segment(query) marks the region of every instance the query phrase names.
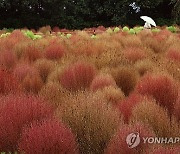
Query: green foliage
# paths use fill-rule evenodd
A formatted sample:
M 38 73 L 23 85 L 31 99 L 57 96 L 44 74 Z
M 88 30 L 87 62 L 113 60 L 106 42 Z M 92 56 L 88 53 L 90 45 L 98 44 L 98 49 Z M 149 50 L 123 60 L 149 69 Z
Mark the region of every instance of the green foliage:
M 153 28 L 151 31 L 155 33 L 161 32 L 160 31 L 160 29 L 156 28 Z
M 106 31 L 107 33 L 112 34 L 113 32 L 114 31 L 110 28 L 109 27 Z
M 67 38 L 71 38 L 72 36 L 72 34 L 67 34 L 66 36 Z
M 96 35 L 92 35 L 91 37 L 92 39 L 96 39 L 98 37 Z
M 123 25 L 128 25 L 132 27 L 136 25 L 141 25 L 143 22 L 138 18 L 142 14 L 149 14 L 155 19 L 160 18 L 164 18 L 164 14 L 163 10 L 159 9 L 156 12 L 156 8 L 161 5 L 164 5 L 168 7 L 171 0 L 146 0 L 142 1 L 138 0 L 120 0 L 122 1 L 114 0 L 86 0 L 88 1 L 80 0 L 60 0 L 44 0 L 46 1 L 34 0 L 29 1 L 27 0 L 4 0 L 0 2 L 0 8 L 1 12 L 0 21 L 1 21 L 0 28 L 8 27 L 21 28 L 25 27 L 38 29 L 38 28 L 46 25 L 55 26 L 59 26 L 60 28 L 75 29 L 82 29 L 85 27 L 96 27 L 100 25 L 104 25 L 106 27 Z M 172 9 L 166 14 L 171 14 L 171 10 L 174 18 L 172 22 L 166 21 L 162 21 L 156 22 L 161 25 L 171 25 L 174 23 L 180 22 L 180 10 L 180 1 L 176 0 L 172 0 Z M 128 6 L 134 2 L 140 7 L 141 11 L 136 13 L 135 12 L 132 7 Z
M 8 36 L 12 33 L 4 33 L 6 34 L 2 34 L 1 33 L 0 38 L 3 38 Z
M 129 32 L 129 28 L 126 26 L 124 27 L 123 27 L 122 31 L 125 32 Z
M 129 31 L 129 34 L 136 34 L 135 30 L 131 28 Z
M 166 28 L 173 33 L 176 33 L 177 32 L 177 28 L 174 26 L 170 26 Z
M 24 34 L 28 37 L 33 40 L 37 39 L 41 39 L 43 37 L 40 35 L 35 35 L 32 31 L 28 30 L 29 31 L 23 31 Z
M 114 32 L 116 33 L 120 31 L 120 28 L 119 27 L 115 27 Z
M 135 27 L 133 28 L 136 34 L 138 33 L 144 29 L 144 27 L 140 26 L 139 27 Z

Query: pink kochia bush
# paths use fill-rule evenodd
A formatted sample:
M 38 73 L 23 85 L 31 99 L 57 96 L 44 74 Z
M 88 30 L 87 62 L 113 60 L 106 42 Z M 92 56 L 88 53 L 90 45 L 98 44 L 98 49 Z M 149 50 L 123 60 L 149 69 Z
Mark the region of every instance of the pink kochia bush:
M 103 88 L 111 86 L 116 87 L 117 87 L 116 83 L 112 76 L 111 76 L 107 74 L 102 75 L 104 74 L 99 74 L 101 75 L 97 75 L 93 80 L 90 86 L 90 89 L 93 91 L 95 91 L 99 89 L 103 89 Z
M 21 132 L 24 126 L 29 125 L 31 122 L 36 121 L 40 121 L 44 119 L 52 117 L 54 109 L 43 100 L 43 99 L 28 95 L 28 96 L 21 94 L 23 95 L 12 95 L 2 96 L 0 99 L 0 151 L 5 151 L 5 152 L 18 150 L 17 149 L 17 143 L 20 137 Z
M 96 74 L 96 68 L 91 64 L 84 62 L 77 62 L 73 64 L 72 64 L 64 70 L 60 76 L 59 75 L 59 80 L 62 86 L 67 89 L 69 90 L 73 90 L 75 91 L 81 89 L 88 88 L 90 85 L 93 79 Z
M 143 152 L 146 153 L 146 151 L 150 148 L 149 145 L 150 144 L 144 144 L 143 141 L 142 137 L 154 137 L 155 135 L 153 131 L 146 125 L 144 125 L 140 123 L 137 123 L 133 125 L 125 125 L 119 128 L 119 129 L 116 134 L 111 140 L 108 145 L 105 151 L 105 154 L 143 154 Z M 128 147 L 128 145 L 126 141 L 127 136 L 132 133 L 136 133 L 137 136 L 139 132 L 139 136 L 141 141 L 139 145 L 133 148 Z
M 37 124 L 32 124 L 30 128 L 27 128 L 23 130 L 22 136 L 19 143 L 19 152 L 23 152 L 26 154 L 73 154 L 77 154 L 79 153 L 78 148 L 78 146 L 76 142 L 75 137 L 69 128 L 68 128 L 62 123 L 55 120 L 47 120 Z
M 148 95 L 153 96 L 160 105 L 168 109 L 169 113 L 173 113 L 172 112 L 174 109 L 174 105 L 177 99 L 178 93 L 178 86 L 177 86 L 175 81 L 170 77 L 165 75 L 159 74 L 160 75 L 148 74 L 143 77 L 142 77 L 141 81 L 138 82 L 136 87 L 136 91 L 143 95 Z

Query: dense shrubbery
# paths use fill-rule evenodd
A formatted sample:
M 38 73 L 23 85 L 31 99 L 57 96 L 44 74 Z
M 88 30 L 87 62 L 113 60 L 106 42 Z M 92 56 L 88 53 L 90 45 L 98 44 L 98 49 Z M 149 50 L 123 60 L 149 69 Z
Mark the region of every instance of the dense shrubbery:
M 50 27 L 42 27 L 39 31 L 31 30 L 43 37 L 34 39 L 25 34 L 26 30 L 17 30 L 7 34 L 6 31 L 0 31 L 0 138 L 0 152 L 13 152 L 18 151 L 28 153 L 55 153 L 59 154 L 63 153 L 102 154 L 135 154 L 143 153 L 176 152 L 179 147 L 163 145 L 158 147 L 148 144 L 141 144 L 134 149 L 130 149 L 124 139 L 130 133 L 134 131 L 138 132 L 143 136 L 150 136 L 173 137 L 180 135 L 180 88 L 180 60 L 179 56 L 180 50 L 180 37 L 178 33 L 174 33 L 173 27 L 167 28 L 158 27 L 158 31 L 144 30 L 140 27 L 133 28 L 136 34 L 133 34 L 128 27 L 112 27 L 108 29 L 103 27 L 95 28 L 95 34 L 93 34 L 93 29 L 87 29 L 83 31 L 69 31 L 65 29 L 54 28 L 54 32 L 50 34 Z

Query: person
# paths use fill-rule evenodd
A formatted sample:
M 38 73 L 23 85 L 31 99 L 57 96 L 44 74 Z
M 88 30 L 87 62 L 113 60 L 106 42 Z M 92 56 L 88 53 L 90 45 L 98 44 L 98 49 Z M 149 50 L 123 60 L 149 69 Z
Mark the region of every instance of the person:
M 147 21 L 144 26 L 144 28 L 149 29 L 151 29 L 151 26 Z

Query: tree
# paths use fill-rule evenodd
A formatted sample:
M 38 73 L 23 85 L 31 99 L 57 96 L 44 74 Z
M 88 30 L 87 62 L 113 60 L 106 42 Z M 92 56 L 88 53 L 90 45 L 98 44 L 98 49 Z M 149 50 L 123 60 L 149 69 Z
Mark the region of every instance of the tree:
M 172 11 L 172 16 L 174 17 L 175 23 L 180 23 L 180 0 L 171 0 L 171 3 L 175 4 L 174 5 L 174 7 Z

